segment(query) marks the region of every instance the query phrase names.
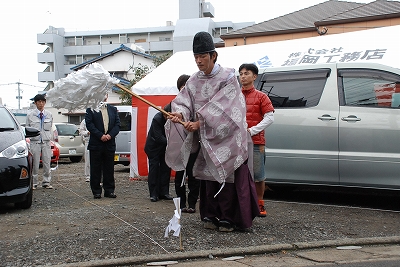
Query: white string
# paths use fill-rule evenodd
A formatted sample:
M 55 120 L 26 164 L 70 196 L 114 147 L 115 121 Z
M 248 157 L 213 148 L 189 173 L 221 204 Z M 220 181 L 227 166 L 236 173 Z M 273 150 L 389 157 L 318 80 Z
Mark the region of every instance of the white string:
M 137 231 L 152 241 L 154 244 L 158 246 L 163 250 L 168 253 L 170 253 L 170 252 L 166 250 L 166 249 L 153 239 L 149 236 L 131 224 L 121 218 L 113 213 L 100 206 L 93 202 L 88 200 L 82 196 L 78 194 L 69 188 L 64 186 L 64 185 L 59 182 L 56 183 L 56 184 L 68 190 L 80 198 L 96 207 L 113 216 L 129 226 Z M 58 163 L 57 161 L 57 166 L 54 168 L 57 169 L 58 165 Z

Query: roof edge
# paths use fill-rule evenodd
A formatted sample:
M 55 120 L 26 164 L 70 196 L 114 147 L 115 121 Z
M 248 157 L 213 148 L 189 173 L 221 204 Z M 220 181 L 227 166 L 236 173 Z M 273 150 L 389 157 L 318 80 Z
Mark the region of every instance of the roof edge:
M 298 33 L 313 31 L 315 30 L 315 27 L 306 27 L 308 28 L 291 29 L 274 31 L 262 32 L 257 32 L 247 33 L 243 34 L 243 33 L 238 34 L 222 35 L 220 36 L 223 40 L 240 38 L 247 37 L 251 37 L 266 36 L 283 34 Z
M 364 22 L 378 20 L 388 19 L 395 18 L 399 18 L 400 16 L 400 12 L 396 13 L 389 14 L 365 17 L 353 18 L 336 20 L 318 21 L 317 21 L 313 24 L 316 26 L 321 26 L 334 25 L 346 23 L 359 22 Z

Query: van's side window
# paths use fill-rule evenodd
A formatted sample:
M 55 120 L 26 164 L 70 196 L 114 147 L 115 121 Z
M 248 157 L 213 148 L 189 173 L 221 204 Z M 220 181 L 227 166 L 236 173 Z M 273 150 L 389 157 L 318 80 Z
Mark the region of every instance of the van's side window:
M 131 113 L 129 112 L 118 112 L 118 114 L 120 118 L 120 131 L 130 131 L 131 129 Z
M 353 106 L 379 107 L 388 108 L 400 108 L 400 77 L 399 75 L 380 70 L 358 69 L 344 69 L 342 70 L 338 70 L 338 82 L 340 97 L 340 105 Z
M 311 107 L 315 106 L 318 104 L 327 80 L 330 74 L 330 69 L 315 69 L 311 70 L 291 71 L 285 72 L 263 73 L 257 85 L 257 88 L 267 94 L 273 103 L 274 108 L 288 108 Z

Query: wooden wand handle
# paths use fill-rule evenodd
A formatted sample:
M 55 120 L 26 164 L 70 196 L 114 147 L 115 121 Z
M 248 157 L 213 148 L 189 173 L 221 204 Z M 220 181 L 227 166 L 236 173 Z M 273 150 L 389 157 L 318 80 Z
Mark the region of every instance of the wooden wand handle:
M 164 115 L 169 116 L 170 114 L 170 113 L 161 108 L 157 106 L 140 96 L 134 93 L 133 92 L 122 85 L 120 84 L 115 84 L 115 86 L 116 86 L 129 94 L 135 97 L 149 105 L 154 108 L 163 113 Z M 181 121 L 178 122 L 183 125 L 185 124 Z

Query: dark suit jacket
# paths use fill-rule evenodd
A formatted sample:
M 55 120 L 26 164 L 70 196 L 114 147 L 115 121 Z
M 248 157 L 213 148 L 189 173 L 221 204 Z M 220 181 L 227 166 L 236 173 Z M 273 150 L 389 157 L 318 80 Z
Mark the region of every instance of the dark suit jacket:
M 90 137 L 88 146 L 88 150 L 100 150 L 105 148 L 108 150 L 115 151 L 116 147 L 115 140 L 116 135 L 119 133 L 120 125 L 120 120 L 118 115 L 117 108 L 111 105 L 107 105 L 107 109 L 109 118 L 108 131 L 105 133 L 104 125 L 102 116 L 101 111 L 97 112 L 89 108 L 86 110 L 85 119 L 87 129 L 90 133 Z M 102 134 L 108 134 L 112 137 L 110 140 L 105 142 L 101 141 Z
M 147 137 L 144 149 L 149 158 L 156 157 L 161 153 L 165 153 L 167 142 L 164 126 L 166 122 L 166 120 L 161 112 L 158 112 L 153 118 Z

